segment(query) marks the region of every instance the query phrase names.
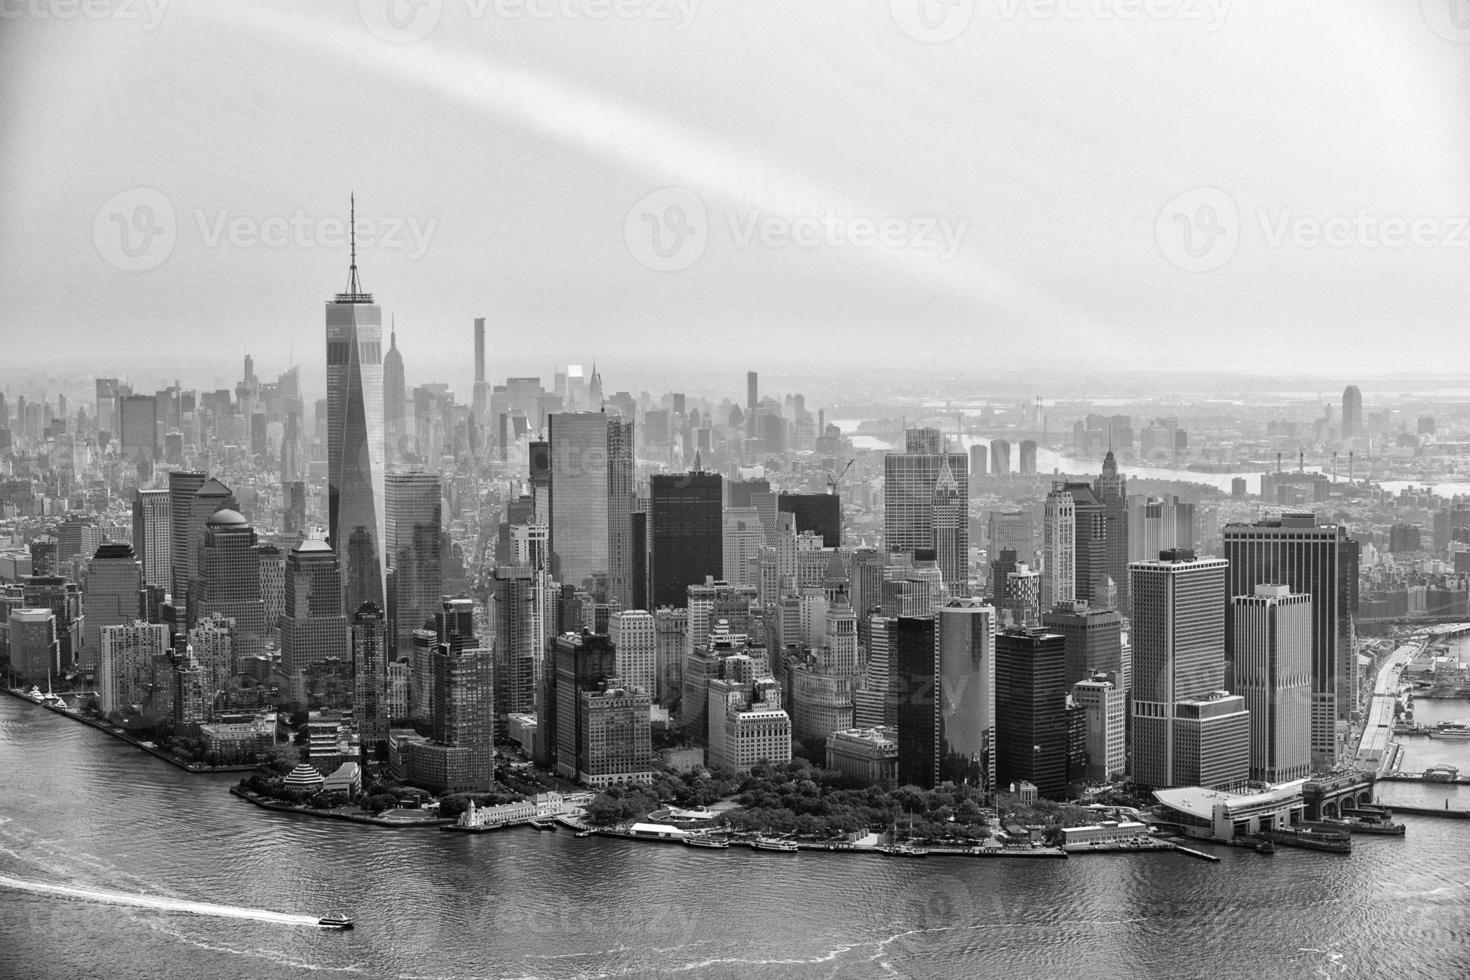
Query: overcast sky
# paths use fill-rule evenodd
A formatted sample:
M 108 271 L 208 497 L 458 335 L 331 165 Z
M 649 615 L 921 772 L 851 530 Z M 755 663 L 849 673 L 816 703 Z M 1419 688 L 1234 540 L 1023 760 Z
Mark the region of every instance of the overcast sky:
M 611 390 L 691 363 L 738 378 L 743 369 L 900 363 L 1004 376 L 1051 367 L 1362 373 L 1448 368 L 1442 355 L 1462 349 L 1470 287 L 1470 13 L 1453 0 L 800 0 L 349 0 L 78 0 L 0 0 L 0 356 L 11 368 L 65 361 L 90 372 L 235 377 L 244 351 L 270 376 L 294 357 L 311 379 L 321 377 L 324 301 L 346 284 L 348 192 L 357 192 L 361 281 L 396 322 L 410 383 L 443 377 L 467 396 L 472 317 L 489 319 L 491 376 L 549 373 L 554 363 L 598 361 Z M 156 372 L 142 354 L 163 348 Z

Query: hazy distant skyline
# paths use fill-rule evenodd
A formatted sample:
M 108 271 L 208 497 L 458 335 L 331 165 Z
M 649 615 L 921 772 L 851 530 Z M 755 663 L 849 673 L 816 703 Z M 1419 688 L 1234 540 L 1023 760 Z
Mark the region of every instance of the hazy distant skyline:
M 488 318 L 490 375 L 549 374 L 553 364 L 598 362 L 612 391 L 692 365 L 700 375 L 899 364 L 975 375 L 1145 369 L 1362 377 L 1446 369 L 1437 348 L 1458 342 L 1469 300 L 1470 27 L 1450 18 L 1453 0 L 1388 5 L 1361 0 L 1274 5 L 1160 0 L 1142 17 L 1128 0 L 773 4 L 618 0 L 631 19 L 596 19 L 597 0 L 425 0 L 424 4 L 152 1 L 63 20 L 57 0 L 6 8 L 0 50 L 0 327 L 7 372 L 68 366 L 87 373 L 234 378 L 247 350 L 270 378 L 293 357 L 314 389 L 322 378 L 322 304 L 345 285 L 347 193 L 357 192 L 362 282 L 397 324 L 410 384 L 442 378 L 468 399 L 472 317 Z

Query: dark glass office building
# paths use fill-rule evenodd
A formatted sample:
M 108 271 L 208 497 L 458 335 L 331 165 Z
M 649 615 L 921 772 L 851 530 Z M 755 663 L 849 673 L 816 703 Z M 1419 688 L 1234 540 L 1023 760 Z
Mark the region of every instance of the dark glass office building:
M 662 474 L 651 476 L 647 523 L 649 571 L 648 585 L 651 608 L 686 606 L 688 585 L 704 582 L 708 575 L 720 579 L 723 575 L 722 479 L 719 474 L 692 472 L 681 474 Z

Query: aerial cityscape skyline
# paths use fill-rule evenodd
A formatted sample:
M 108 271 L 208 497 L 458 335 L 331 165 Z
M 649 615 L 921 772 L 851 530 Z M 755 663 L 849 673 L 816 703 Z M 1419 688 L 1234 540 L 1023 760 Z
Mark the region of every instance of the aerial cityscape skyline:
M 1470 24 L 1462 0 L 1307 0 L 1280 8 L 1215 0 L 894 0 L 874 5 L 712 0 L 23 0 L 0 15 L 0 741 L 0 928 L 5 976 L 480 977 L 1329 977 L 1470 975 L 1464 828 L 1470 825 L 1470 384 L 1451 353 L 1468 305 Z

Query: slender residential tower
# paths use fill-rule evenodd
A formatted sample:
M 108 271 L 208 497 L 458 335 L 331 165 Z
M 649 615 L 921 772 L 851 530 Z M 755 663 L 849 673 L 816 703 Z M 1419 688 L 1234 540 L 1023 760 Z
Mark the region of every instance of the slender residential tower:
M 360 288 L 353 233 L 348 288 L 326 305 L 326 328 L 328 432 L 329 542 L 340 558 L 343 572 L 344 608 L 356 611 L 365 601 L 385 605 L 383 554 L 385 507 L 384 471 L 383 378 L 380 307 Z M 355 229 L 355 198 L 351 217 Z

